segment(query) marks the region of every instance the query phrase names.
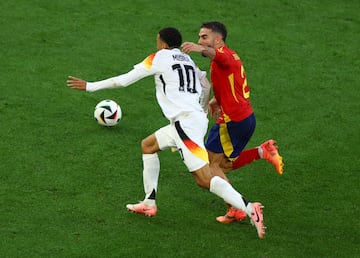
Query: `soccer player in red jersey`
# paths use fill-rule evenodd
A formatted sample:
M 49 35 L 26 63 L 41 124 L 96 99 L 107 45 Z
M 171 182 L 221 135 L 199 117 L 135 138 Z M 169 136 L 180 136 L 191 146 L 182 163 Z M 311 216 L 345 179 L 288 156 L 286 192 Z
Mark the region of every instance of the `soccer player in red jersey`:
M 226 27 L 221 22 L 210 22 L 203 23 L 200 29 L 198 44 L 190 42 L 185 42 L 182 49 L 185 53 L 198 52 L 211 60 L 210 71 L 214 96 L 209 103 L 209 110 L 212 116 L 217 118 L 216 124 L 210 129 L 206 145 L 209 155 L 210 164 L 214 167 L 219 166 L 222 170 L 225 173 L 245 165 L 259 158 L 265 158 L 274 165 L 278 173 L 281 174 L 283 165 L 281 156 L 277 153 L 277 148 L 273 140 L 267 141 L 257 148 L 243 151 L 250 139 L 255 129 L 256 121 L 250 101 L 250 89 L 248 84 L 244 67 L 240 58 L 236 52 L 228 47 L 225 43 L 227 35 Z M 230 207 L 226 215 L 217 218 L 218 222 L 227 223 L 245 218 L 241 211 L 237 211 Z

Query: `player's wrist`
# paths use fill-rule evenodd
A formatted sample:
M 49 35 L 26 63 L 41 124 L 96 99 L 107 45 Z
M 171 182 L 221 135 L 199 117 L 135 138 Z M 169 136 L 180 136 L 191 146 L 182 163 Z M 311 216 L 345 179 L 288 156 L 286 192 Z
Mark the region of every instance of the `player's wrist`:
M 212 48 L 206 46 L 202 46 L 201 54 L 205 57 L 207 57 L 211 59 L 212 60 L 214 58 L 215 54 L 215 50 Z
M 206 55 L 207 51 L 208 53 L 208 48 L 204 46 L 201 46 L 200 44 L 200 53 L 204 55 Z

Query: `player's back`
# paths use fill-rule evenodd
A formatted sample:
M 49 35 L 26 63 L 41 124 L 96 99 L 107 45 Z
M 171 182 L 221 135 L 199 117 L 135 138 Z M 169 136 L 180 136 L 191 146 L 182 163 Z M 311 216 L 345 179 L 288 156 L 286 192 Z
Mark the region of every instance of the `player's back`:
M 156 92 L 158 101 L 166 117 L 171 120 L 181 113 L 188 112 L 202 112 L 202 109 L 199 103 L 199 99 L 201 92 L 201 87 L 195 64 L 189 56 L 183 53 L 178 49 L 164 49 L 157 52 L 152 63 L 153 68 L 157 70 L 155 74 Z

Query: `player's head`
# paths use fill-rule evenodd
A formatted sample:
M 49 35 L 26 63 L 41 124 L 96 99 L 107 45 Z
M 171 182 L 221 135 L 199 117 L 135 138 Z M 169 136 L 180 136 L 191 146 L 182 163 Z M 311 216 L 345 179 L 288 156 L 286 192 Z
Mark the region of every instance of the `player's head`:
M 224 24 L 221 23 L 216 21 L 211 21 L 213 22 L 206 22 L 202 24 L 200 30 L 199 35 L 199 39 L 198 43 L 201 45 L 205 45 L 211 47 L 218 47 L 225 43 L 227 35 L 227 30 Z
M 159 31 L 157 39 L 157 46 L 159 50 L 165 48 L 173 49 L 174 48 L 180 48 L 180 47 L 182 43 L 182 38 L 181 34 L 176 28 L 168 27 L 166 28 L 164 28 Z

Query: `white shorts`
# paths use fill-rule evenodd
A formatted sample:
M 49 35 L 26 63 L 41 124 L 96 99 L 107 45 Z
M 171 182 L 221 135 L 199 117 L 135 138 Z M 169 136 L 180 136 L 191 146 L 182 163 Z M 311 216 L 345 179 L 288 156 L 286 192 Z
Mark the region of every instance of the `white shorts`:
M 177 121 L 159 129 L 155 133 L 155 134 L 160 150 L 164 150 L 170 148 L 177 148 L 184 163 L 190 172 L 196 171 L 205 165 L 209 163 L 208 156 L 204 143 L 204 138 L 207 131 L 208 124 L 208 120 L 205 113 L 192 113 L 183 115 L 177 119 Z

